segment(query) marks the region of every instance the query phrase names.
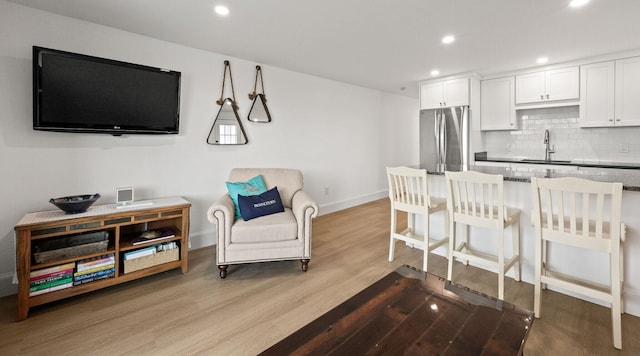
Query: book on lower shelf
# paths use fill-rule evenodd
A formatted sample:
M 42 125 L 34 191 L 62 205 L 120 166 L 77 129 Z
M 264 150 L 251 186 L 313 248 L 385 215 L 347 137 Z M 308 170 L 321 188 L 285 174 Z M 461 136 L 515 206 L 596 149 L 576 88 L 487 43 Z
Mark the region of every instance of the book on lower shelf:
M 164 228 L 152 230 L 148 230 L 143 232 L 138 236 L 131 240 L 132 245 L 137 245 L 146 243 L 155 242 L 175 237 L 175 233 L 171 228 L 167 227 L 168 228 Z
M 155 246 L 150 246 L 148 247 L 139 249 L 131 251 L 125 252 L 123 256 L 124 261 L 143 257 L 151 255 L 157 252 L 157 247 Z
M 35 284 L 31 283 L 30 286 L 30 292 L 34 292 L 54 287 L 72 282 L 73 278 L 72 274 L 69 274 L 58 277 L 56 277 L 56 279 L 43 283 L 39 284 Z
M 111 267 L 104 268 L 93 272 L 74 275 L 73 280 L 73 286 L 89 283 L 96 281 L 114 277 L 115 275 L 115 265 L 111 265 Z
M 76 264 L 73 262 L 37 270 L 31 271 L 29 281 L 29 296 L 34 296 L 67 288 L 72 286 L 74 268 Z
M 62 273 L 57 273 L 47 277 L 34 280 L 30 280 L 30 288 L 32 289 L 38 287 L 46 286 L 58 281 L 73 277 L 73 270 L 67 270 Z M 42 289 L 41 287 L 37 289 Z
M 75 267 L 75 263 L 73 262 L 72 262 L 64 264 L 50 267 L 42 269 L 34 270 L 30 272 L 30 280 L 38 279 L 36 278 L 38 277 L 49 276 L 54 273 L 71 269 L 72 271 Z
M 81 260 L 76 262 L 76 272 L 79 272 L 109 265 L 115 263 L 115 256 L 112 252 L 112 254 L 108 254 L 91 258 Z
M 31 297 L 43 294 L 60 290 L 68 288 L 73 286 L 73 282 L 67 282 L 69 283 L 62 284 L 44 289 L 39 290 L 32 292 L 29 293 L 30 298 Z

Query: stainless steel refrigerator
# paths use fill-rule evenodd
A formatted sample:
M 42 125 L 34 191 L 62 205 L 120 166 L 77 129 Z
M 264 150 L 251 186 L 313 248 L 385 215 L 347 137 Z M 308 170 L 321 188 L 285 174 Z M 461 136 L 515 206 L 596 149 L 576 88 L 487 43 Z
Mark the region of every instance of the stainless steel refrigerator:
M 459 107 L 453 107 L 423 110 L 420 113 L 420 159 L 421 167 L 425 168 L 429 171 L 439 172 L 450 171 L 458 171 L 467 170 L 469 165 L 469 106 L 461 106 Z

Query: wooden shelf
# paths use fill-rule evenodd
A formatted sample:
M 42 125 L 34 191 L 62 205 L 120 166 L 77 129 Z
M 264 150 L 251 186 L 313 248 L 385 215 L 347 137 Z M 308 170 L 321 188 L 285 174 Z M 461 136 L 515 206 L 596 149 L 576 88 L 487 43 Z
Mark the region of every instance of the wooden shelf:
M 17 245 L 16 258 L 18 278 L 18 320 L 25 320 L 31 307 L 82 294 L 140 278 L 178 268 L 185 274 L 188 270 L 188 246 L 190 203 L 179 197 L 153 199 L 153 205 L 123 210 L 116 209 L 115 204 L 109 204 L 92 207 L 85 213 L 70 215 L 57 210 L 27 213 L 15 227 Z M 115 277 L 100 280 L 30 297 L 30 275 L 32 271 L 79 261 L 112 253 L 115 258 Z M 95 231 L 108 231 L 110 235 L 107 250 L 39 264 L 33 263 L 33 241 L 61 237 Z M 176 242 L 179 249 L 179 260 L 163 263 L 125 274 L 123 268 L 123 253 L 165 242 Z M 169 227 L 175 232 L 175 236 L 167 239 L 132 246 L 131 240 L 143 231 Z

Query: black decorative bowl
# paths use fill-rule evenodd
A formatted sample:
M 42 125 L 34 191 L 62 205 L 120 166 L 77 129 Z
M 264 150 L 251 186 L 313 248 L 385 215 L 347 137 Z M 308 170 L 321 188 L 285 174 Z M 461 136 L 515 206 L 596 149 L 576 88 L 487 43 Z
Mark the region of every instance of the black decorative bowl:
M 101 197 L 100 194 L 97 193 L 92 195 L 81 195 L 62 197 L 48 200 L 53 204 L 60 209 L 69 214 L 75 214 L 84 212 L 96 201 Z

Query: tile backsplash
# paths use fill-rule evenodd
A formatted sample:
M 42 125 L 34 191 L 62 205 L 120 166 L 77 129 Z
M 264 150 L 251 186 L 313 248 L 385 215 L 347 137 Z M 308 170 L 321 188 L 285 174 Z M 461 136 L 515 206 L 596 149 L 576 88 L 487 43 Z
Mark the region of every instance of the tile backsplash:
M 563 107 L 522 110 L 517 111 L 517 117 L 519 130 L 509 131 L 490 131 L 484 132 L 484 144 L 489 156 L 500 157 L 523 157 L 535 159 L 543 159 L 545 150 L 544 139 L 544 133 L 547 128 L 550 132 L 550 143 L 555 151 L 550 158 L 558 160 L 573 160 L 577 159 L 586 160 L 640 163 L 640 127 L 579 128 L 579 106 L 573 106 Z

